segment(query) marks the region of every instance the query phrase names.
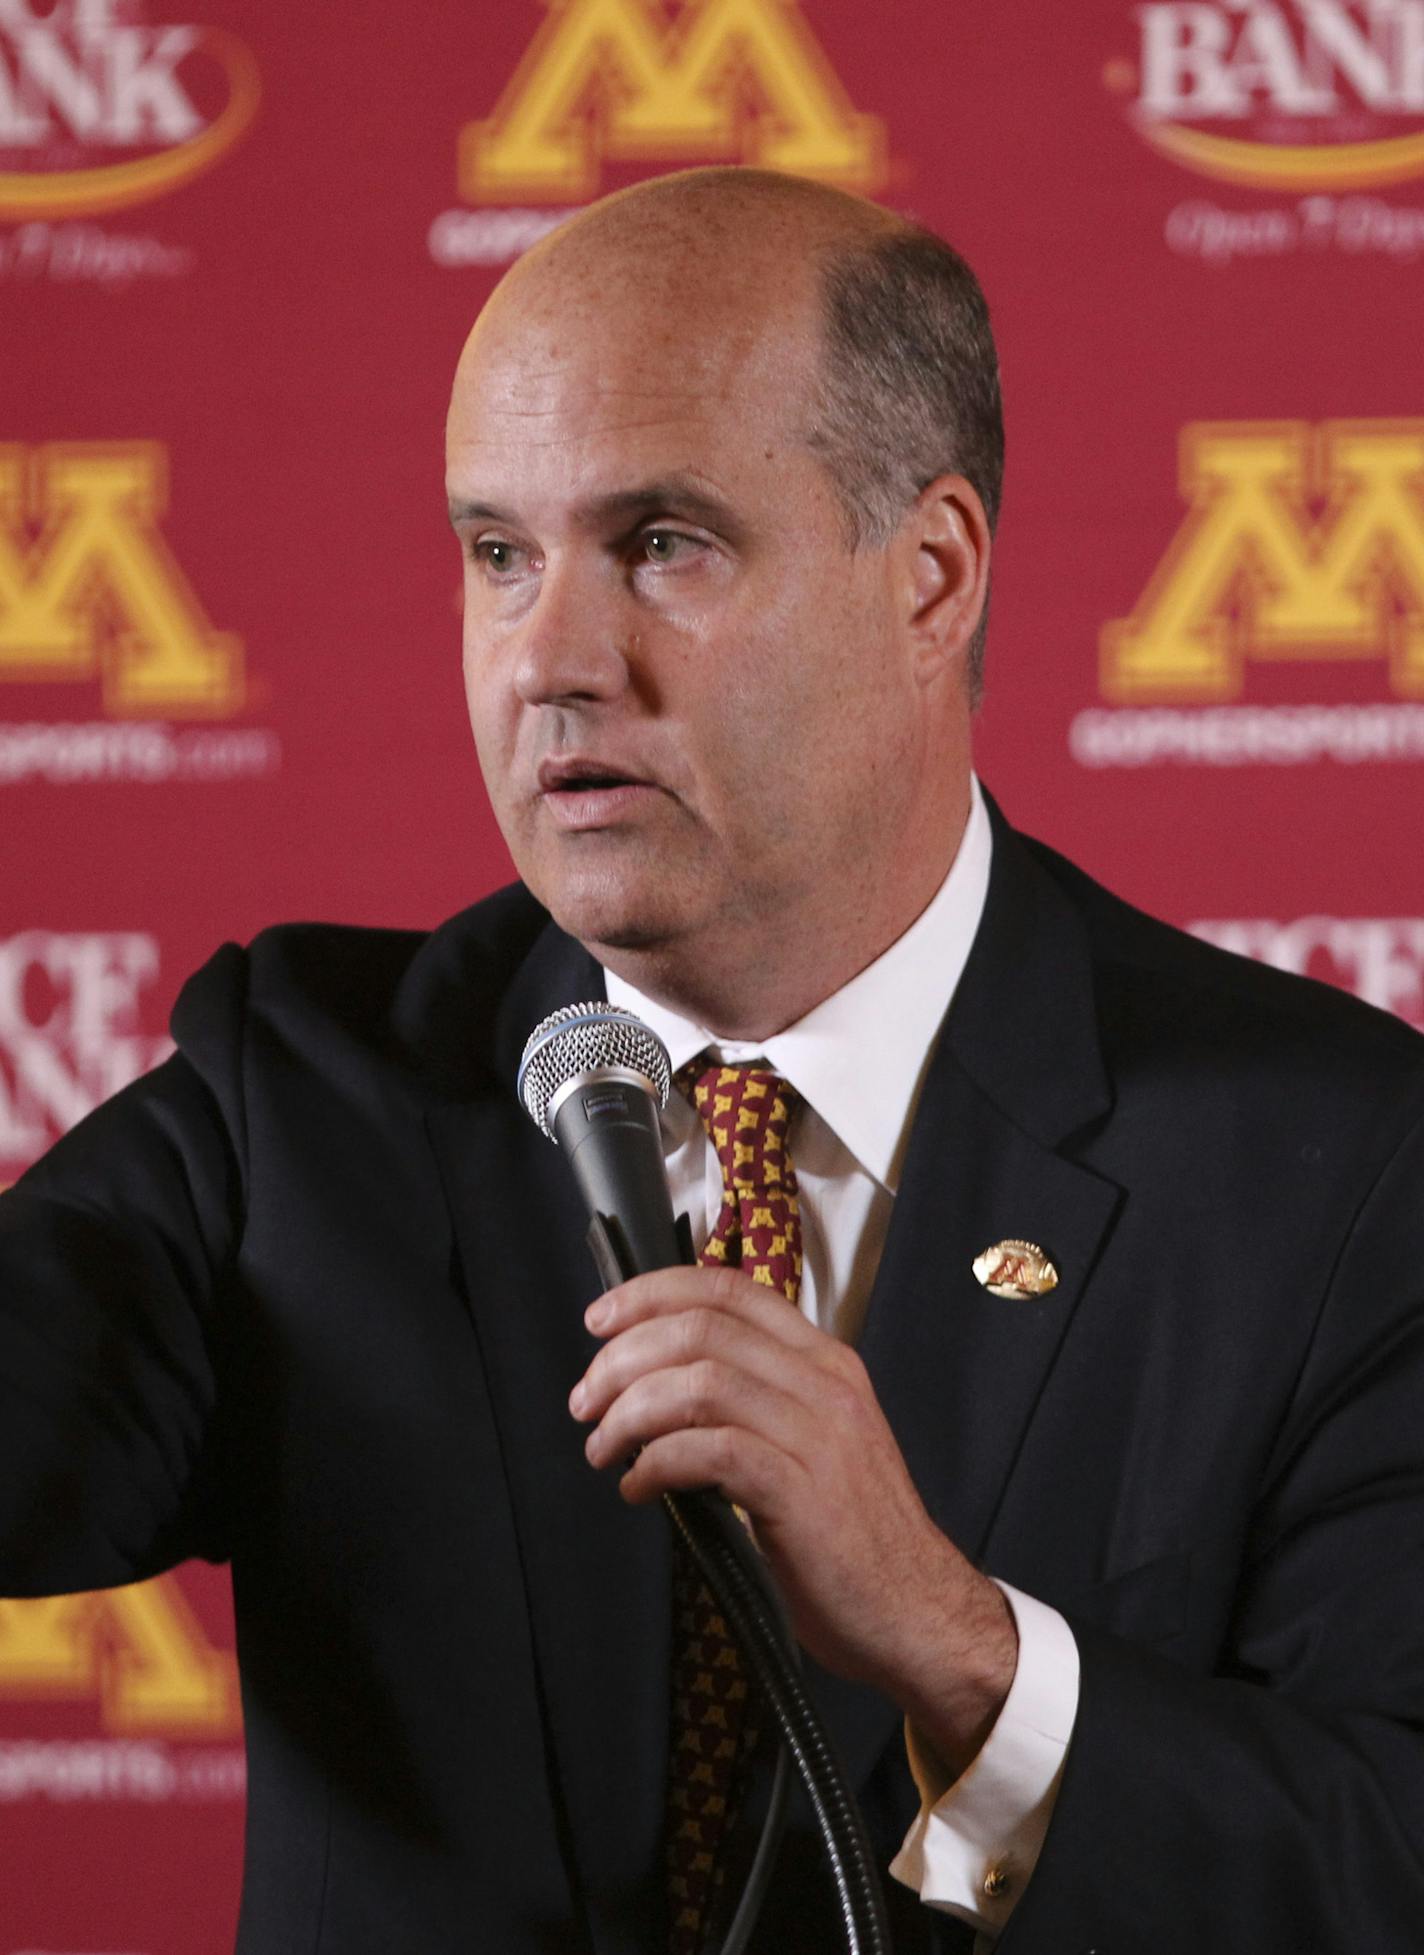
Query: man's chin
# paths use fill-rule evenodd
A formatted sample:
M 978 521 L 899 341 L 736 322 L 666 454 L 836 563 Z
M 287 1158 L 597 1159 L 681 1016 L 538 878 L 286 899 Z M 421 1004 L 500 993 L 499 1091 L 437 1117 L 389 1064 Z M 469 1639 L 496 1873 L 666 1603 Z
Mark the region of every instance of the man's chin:
M 578 833 L 554 833 L 547 819 L 506 835 L 518 871 L 558 925 L 598 957 L 604 949 L 632 954 L 660 950 L 696 933 L 706 911 L 709 889 L 719 881 L 715 856 L 710 860 L 704 839 L 688 821 L 676 822 L 677 804 L 669 800 L 658 824 L 634 823 Z
M 652 952 L 667 947 L 680 933 L 673 907 L 667 901 L 604 890 L 561 890 L 546 892 L 536 891 L 561 929 L 581 942 L 592 954 L 602 959 L 604 952 Z
M 667 929 L 651 924 L 630 921 L 621 925 L 575 929 L 562 925 L 602 961 L 607 961 L 604 952 L 652 953 L 666 950 L 675 939 Z

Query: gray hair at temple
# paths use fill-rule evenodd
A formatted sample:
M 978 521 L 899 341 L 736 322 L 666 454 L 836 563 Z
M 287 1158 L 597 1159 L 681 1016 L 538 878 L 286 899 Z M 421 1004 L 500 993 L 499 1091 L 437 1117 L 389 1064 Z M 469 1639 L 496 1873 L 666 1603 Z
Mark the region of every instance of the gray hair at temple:
M 985 296 L 971 268 L 950 245 L 924 229 L 909 226 L 826 252 L 822 272 L 824 353 L 808 443 L 832 475 L 847 515 L 853 547 L 885 545 L 919 492 L 942 473 L 963 474 L 982 500 L 992 534 L 998 521 L 1004 463 L 1004 438 L 997 355 Z M 969 647 L 967 681 L 972 705 L 982 697 L 988 604 Z

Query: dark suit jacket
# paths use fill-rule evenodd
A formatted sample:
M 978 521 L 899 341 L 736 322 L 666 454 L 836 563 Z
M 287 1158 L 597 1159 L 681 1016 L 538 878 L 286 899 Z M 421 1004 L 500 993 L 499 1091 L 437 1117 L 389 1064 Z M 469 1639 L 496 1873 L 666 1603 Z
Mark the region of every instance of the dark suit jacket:
M 242 1955 L 659 1950 L 669 1554 L 660 1512 L 630 1512 L 586 1462 L 565 1398 L 592 1351 L 580 1310 L 597 1288 L 566 1167 L 517 1106 L 511 1083 L 524 1035 L 548 1009 L 598 992 L 596 966 L 515 888 L 429 935 L 289 927 L 220 953 L 187 987 L 173 1020 L 180 1056 L 99 1110 L 0 1202 L 0 1589 L 19 1594 L 131 1581 L 194 1554 L 231 1558 L 252 1772 Z M 984 1567 L 1065 1610 L 1083 1652 L 1081 1709 L 1044 1855 L 1002 1943 L 1006 1955 L 1287 1955 L 1424 1948 L 1424 1040 L 1335 994 L 1228 958 L 1143 918 L 998 821 L 988 910 L 929 1073 L 860 1350 L 932 1514 Z M 915 1806 L 892 1706 L 822 1678 L 823 1699 L 887 1859 Z M 762 1948 L 827 1951 L 838 1944 L 804 1840 L 794 1840 Z M 971 1258 L 1006 1235 L 1044 1244 L 1063 1280 L 1040 1302 L 998 1301 L 974 1282 Z M 958 1946 L 955 1924 L 897 1895 L 899 1949 Z

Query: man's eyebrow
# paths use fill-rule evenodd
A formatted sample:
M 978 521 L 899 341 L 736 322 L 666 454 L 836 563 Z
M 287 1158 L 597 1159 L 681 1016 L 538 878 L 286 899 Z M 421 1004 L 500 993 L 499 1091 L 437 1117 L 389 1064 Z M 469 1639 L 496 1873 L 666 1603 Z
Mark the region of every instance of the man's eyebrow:
M 489 505 L 466 499 L 451 497 L 448 504 L 450 523 L 454 525 L 479 520 L 509 520 L 504 514 Z
M 574 511 L 574 520 L 582 527 L 596 528 L 659 513 L 678 515 L 724 531 L 732 527 L 732 510 L 728 503 L 688 479 L 674 476 L 588 499 Z M 511 523 L 516 520 L 509 511 L 469 498 L 453 497 L 449 498 L 449 520 L 456 526 L 477 521 Z
M 703 489 L 687 478 L 674 476 L 592 499 L 586 512 L 591 521 L 626 520 L 658 513 L 678 514 L 713 528 L 727 528 L 732 514 L 730 506 L 714 493 Z

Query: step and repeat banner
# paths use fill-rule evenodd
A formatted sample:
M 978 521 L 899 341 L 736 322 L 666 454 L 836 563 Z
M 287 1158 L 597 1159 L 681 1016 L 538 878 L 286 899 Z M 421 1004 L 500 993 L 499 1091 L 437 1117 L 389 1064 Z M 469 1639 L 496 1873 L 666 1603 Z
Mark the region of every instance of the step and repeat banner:
M 1135 900 L 1233 950 L 1329 981 L 1424 1025 L 1424 358 L 1424 0 L 892 0 L 362 0 L 301 8 L 266 0 L 0 0 L 0 1185 L 166 1049 L 165 1018 L 183 976 L 221 941 L 294 916 L 425 926 L 508 879 L 464 724 L 458 655 L 458 553 L 444 516 L 440 436 L 450 370 L 466 329 L 499 272 L 570 209 L 643 175 L 714 159 L 784 167 L 868 194 L 943 229 L 977 265 L 992 299 L 1002 352 L 1010 445 L 980 767 L 1011 815 Z M 210 1955 L 231 1942 L 245 1789 L 225 1575 L 197 1567 L 118 1593 L 0 1603 L 0 1955 Z

